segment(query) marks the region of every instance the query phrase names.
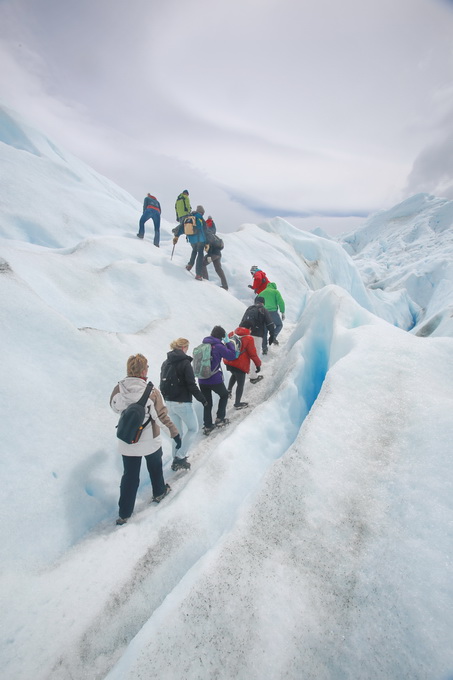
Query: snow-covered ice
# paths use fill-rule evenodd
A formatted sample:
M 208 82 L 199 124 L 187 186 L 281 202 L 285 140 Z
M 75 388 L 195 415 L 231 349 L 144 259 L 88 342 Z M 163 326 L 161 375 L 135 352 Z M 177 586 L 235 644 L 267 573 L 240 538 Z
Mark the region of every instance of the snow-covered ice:
M 154 248 L 149 228 L 143 243 L 135 237 L 141 207 L 132 197 L 56 146 L 8 110 L 0 118 L 0 170 L 3 189 L 0 262 L 2 350 L 1 429 L 3 480 L 0 538 L 2 549 L 0 666 L 4 680 L 187 679 L 428 679 L 453 676 L 452 496 L 453 380 L 452 202 L 422 195 L 374 216 L 362 228 L 339 242 L 301 231 L 279 218 L 224 234 L 223 266 L 231 289 L 226 293 L 211 266 L 209 282 L 198 283 L 184 268 L 190 250 L 181 238 L 171 260 L 173 216 L 163 215 L 161 248 Z M 140 351 L 150 360 L 150 377 L 155 383 L 172 339 L 183 335 L 195 346 L 217 323 L 232 331 L 253 299 L 248 288 L 250 265 L 259 265 L 278 286 L 288 307 L 280 344 L 264 358 L 263 381 L 245 386 L 250 408 L 229 414 L 231 425 L 206 438 L 199 434 L 190 455 L 192 471 L 172 473 L 170 440 L 164 436 L 164 473 L 173 490 L 161 505 L 150 506 L 150 486 L 143 466 L 135 515 L 125 527 L 115 527 L 121 461 L 116 451 L 115 418 L 107 403 L 112 387 L 124 376 L 127 356 Z M 215 218 L 215 206 L 204 206 Z

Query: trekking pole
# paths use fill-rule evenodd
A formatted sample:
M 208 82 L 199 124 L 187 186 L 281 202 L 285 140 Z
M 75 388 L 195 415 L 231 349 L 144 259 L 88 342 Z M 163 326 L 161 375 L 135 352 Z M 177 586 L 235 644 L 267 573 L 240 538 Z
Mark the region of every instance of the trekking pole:
M 171 259 L 172 261 L 174 251 L 175 249 L 176 244 L 173 244 L 173 247 L 171 255 Z

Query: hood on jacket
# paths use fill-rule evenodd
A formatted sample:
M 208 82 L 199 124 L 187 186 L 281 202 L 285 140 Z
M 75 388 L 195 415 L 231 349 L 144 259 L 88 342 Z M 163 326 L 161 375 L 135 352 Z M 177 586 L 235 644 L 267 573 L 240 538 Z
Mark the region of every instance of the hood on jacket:
M 167 360 L 171 363 L 178 363 L 185 360 L 189 360 L 190 362 L 193 360 L 191 356 L 187 355 L 183 350 L 179 349 L 175 349 L 170 351 L 167 353 Z
M 269 282 L 265 290 L 267 289 L 271 289 L 276 290 L 277 288 L 277 287 L 276 283 L 273 282 Z
M 121 399 L 122 408 L 126 408 L 128 405 L 138 401 L 142 395 L 147 385 L 148 381 L 138 377 L 133 377 L 129 376 L 118 382 L 119 393 L 120 401 Z
M 239 326 L 232 332 L 233 335 L 233 333 L 239 336 L 251 335 L 251 331 L 250 329 Z
M 204 338 L 202 342 L 204 343 L 208 343 L 212 345 L 219 343 L 222 344 L 222 340 L 214 337 L 212 336 L 208 336 Z

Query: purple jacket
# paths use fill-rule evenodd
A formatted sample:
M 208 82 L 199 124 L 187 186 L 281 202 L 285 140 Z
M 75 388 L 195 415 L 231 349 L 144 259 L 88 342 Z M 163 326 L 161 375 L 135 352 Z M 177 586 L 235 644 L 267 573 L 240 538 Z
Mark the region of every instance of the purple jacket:
M 236 357 L 236 351 L 233 343 L 229 342 L 225 344 L 220 339 L 209 336 L 204 338 L 202 342 L 211 344 L 211 370 L 219 369 L 209 378 L 205 379 L 199 379 L 199 385 L 216 385 L 221 383 L 224 381 L 222 369 L 221 368 L 222 358 L 229 360 L 234 360 Z

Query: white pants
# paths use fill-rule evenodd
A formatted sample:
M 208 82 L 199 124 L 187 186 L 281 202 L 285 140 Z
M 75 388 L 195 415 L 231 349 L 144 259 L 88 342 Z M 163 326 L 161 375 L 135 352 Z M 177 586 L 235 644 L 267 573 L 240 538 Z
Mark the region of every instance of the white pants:
M 178 430 L 182 440 L 182 445 L 180 449 L 176 450 L 174 441 L 172 447 L 172 455 L 174 459 L 176 457 L 181 458 L 185 458 L 194 438 L 199 429 L 197 417 L 192 402 L 185 402 L 181 403 L 172 401 L 166 401 L 166 404 L 170 418 Z

